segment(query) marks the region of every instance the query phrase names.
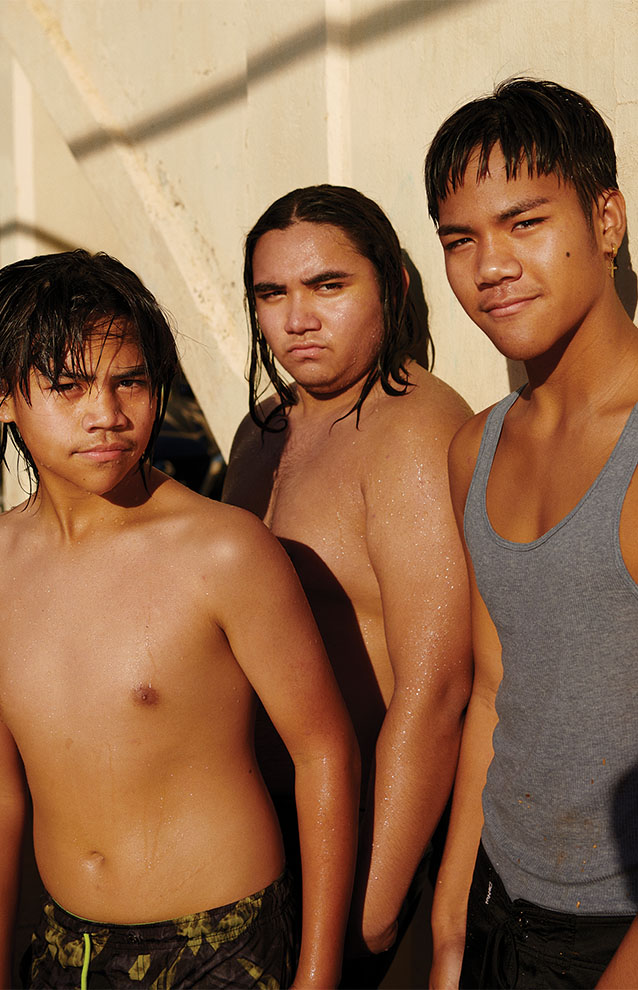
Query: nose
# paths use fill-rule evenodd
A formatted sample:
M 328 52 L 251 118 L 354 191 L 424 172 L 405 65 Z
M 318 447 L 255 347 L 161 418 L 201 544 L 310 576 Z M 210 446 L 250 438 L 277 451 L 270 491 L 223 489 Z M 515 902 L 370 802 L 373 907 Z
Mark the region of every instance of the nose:
M 285 326 L 286 331 L 291 334 L 302 334 L 308 331 L 321 329 L 321 321 L 315 312 L 311 296 L 309 299 L 306 293 L 290 293 L 287 298 L 287 306 Z
M 519 279 L 522 273 L 522 268 L 512 246 L 506 238 L 494 236 L 480 242 L 475 253 L 475 266 L 474 279 L 478 288 L 493 286 L 501 282 Z
M 127 424 L 127 418 L 121 407 L 120 398 L 116 389 L 105 387 L 99 388 L 94 386 L 88 390 L 85 399 L 85 407 L 83 413 L 83 426 L 86 431 L 103 430 L 122 430 Z

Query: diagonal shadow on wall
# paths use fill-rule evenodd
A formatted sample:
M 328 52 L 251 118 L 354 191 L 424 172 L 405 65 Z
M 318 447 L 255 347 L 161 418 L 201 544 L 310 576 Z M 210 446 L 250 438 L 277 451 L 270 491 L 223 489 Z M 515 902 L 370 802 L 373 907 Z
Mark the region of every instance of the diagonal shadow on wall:
M 116 131 L 99 128 L 72 141 L 69 146 L 76 158 L 82 158 L 97 152 L 112 143 L 128 144 L 151 139 L 184 124 L 215 113 L 245 98 L 248 85 L 276 74 L 325 46 L 328 40 L 352 52 L 384 36 L 388 36 L 400 30 L 449 13 L 452 4 L 455 11 L 480 0 L 402 0 L 399 4 L 395 0 L 349 24 L 322 19 L 290 35 L 282 41 L 249 58 L 246 72 L 238 73 L 190 98 L 141 120 L 131 127 Z

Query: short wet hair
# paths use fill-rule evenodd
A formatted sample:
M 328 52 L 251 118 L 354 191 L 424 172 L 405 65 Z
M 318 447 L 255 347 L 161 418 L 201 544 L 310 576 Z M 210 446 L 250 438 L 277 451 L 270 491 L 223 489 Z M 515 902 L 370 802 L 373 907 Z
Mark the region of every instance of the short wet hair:
M 478 152 L 477 182 L 487 175 L 490 154 L 497 142 L 504 156 L 507 179 L 516 178 L 525 164 L 529 175 L 554 175 L 573 186 L 586 217 L 591 220 L 593 203 L 602 192 L 617 188 L 616 159 L 612 134 L 600 114 L 584 96 L 555 82 L 516 77 L 500 83 L 491 95 L 471 101 L 456 111 L 441 125 L 430 146 L 425 163 L 425 181 L 429 214 L 438 227 L 440 204 L 463 182 L 470 157 Z
M 247 235 L 245 245 L 244 277 L 245 299 L 251 334 L 251 344 L 249 373 L 249 409 L 252 420 L 263 429 L 284 429 L 281 419 L 297 401 L 293 385 L 281 378 L 272 352 L 260 328 L 257 316 L 253 271 L 253 255 L 259 239 L 271 230 L 283 230 L 299 222 L 333 226 L 342 230 L 358 252 L 374 265 L 383 311 L 384 332 L 377 360 L 364 381 L 358 399 L 345 416 L 355 413 L 358 423 L 362 405 L 376 382 L 380 381 L 385 393 L 398 396 L 406 392 L 409 382 L 405 362 L 416 347 L 418 328 L 406 295 L 401 247 L 396 233 L 385 213 L 375 202 L 353 188 L 328 184 L 321 184 L 293 190 L 277 200 L 266 210 Z M 260 417 L 259 408 L 264 371 L 281 401 L 266 418 Z M 277 428 L 269 425 L 279 420 Z
M 30 372 L 35 369 L 54 383 L 69 372 L 83 375 L 86 340 L 95 332 L 104 336 L 125 336 L 138 346 L 157 406 L 155 418 L 148 444 L 140 461 L 140 470 L 151 460 L 154 445 L 164 417 L 172 380 L 178 365 L 175 341 L 167 316 L 136 274 L 114 258 L 104 253 L 91 254 L 83 249 L 20 260 L 0 270 L 0 400 L 19 391 L 30 403 Z M 0 458 L 4 461 L 9 437 L 28 465 L 37 486 L 39 480 L 36 465 L 15 423 L 3 424 L 0 433 Z

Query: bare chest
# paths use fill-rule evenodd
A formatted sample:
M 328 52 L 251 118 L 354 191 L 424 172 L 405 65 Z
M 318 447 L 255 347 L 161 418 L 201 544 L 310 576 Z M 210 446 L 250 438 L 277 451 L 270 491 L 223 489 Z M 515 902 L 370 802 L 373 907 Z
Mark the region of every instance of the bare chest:
M 50 742 L 56 748 L 64 736 L 69 745 L 91 746 L 96 738 L 115 748 L 143 747 L 151 756 L 170 739 L 176 744 L 199 719 L 203 727 L 212 705 L 233 699 L 242 677 L 219 630 L 211 623 L 194 576 L 175 577 L 175 585 L 167 584 L 167 569 L 156 570 L 145 561 L 114 557 L 100 566 L 83 561 L 73 571 L 54 560 L 42 561 L 38 574 L 18 568 L 3 584 L 2 610 L 4 635 L 0 651 L 0 707 L 4 718 L 20 746 Z
M 296 565 L 308 594 L 326 594 L 331 579 L 338 581 L 351 599 L 359 604 L 375 593 L 376 585 L 368 554 L 366 536 L 366 506 L 362 486 L 362 453 L 357 439 L 302 437 L 293 436 L 285 448 L 273 473 L 271 493 L 264 521 L 285 544 Z

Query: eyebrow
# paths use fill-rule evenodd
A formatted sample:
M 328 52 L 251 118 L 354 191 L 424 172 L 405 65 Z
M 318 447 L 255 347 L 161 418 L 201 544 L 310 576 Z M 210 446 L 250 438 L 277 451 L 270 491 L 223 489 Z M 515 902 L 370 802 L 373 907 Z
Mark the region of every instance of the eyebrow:
M 114 373 L 113 378 L 118 379 L 122 379 L 132 377 L 139 377 L 147 375 L 147 370 L 143 364 L 139 364 L 130 368 L 118 371 Z
M 119 380 L 134 377 L 146 376 L 147 372 L 143 363 L 130 368 L 119 370 L 111 376 L 114 379 Z M 61 370 L 59 377 L 71 380 L 89 382 L 95 379 L 95 375 L 91 375 L 80 370 L 74 371 L 65 367 Z
M 341 280 L 351 277 L 352 273 L 341 270 L 326 270 L 301 281 L 303 285 L 311 287 L 325 282 Z M 256 294 L 271 292 L 283 291 L 285 287 L 284 283 L 268 282 L 260 282 L 254 284 L 253 289 Z
M 498 223 L 504 222 L 531 210 L 537 209 L 540 206 L 548 204 L 551 200 L 547 197 L 536 197 L 519 201 L 495 216 Z M 454 234 L 470 234 L 475 231 L 470 225 L 452 224 L 447 225 L 440 225 L 437 232 L 439 236 L 444 236 Z
M 538 208 L 539 206 L 548 204 L 550 201 L 548 197 L 538 197 L 520 201 L 498 215 L 498 221 L 505 221 L 530 210 Z

